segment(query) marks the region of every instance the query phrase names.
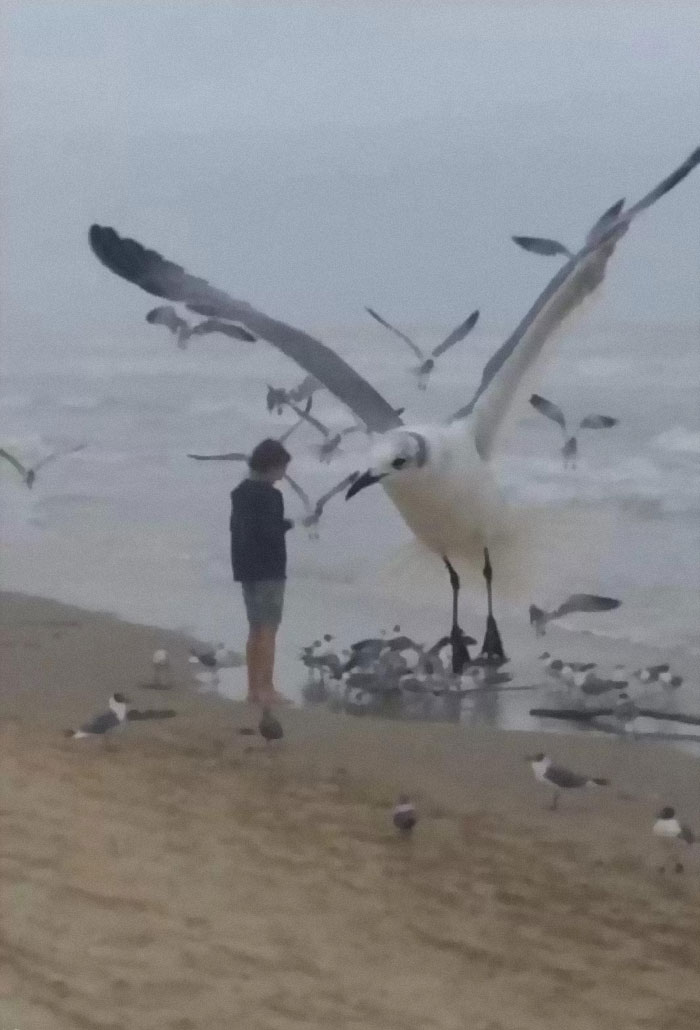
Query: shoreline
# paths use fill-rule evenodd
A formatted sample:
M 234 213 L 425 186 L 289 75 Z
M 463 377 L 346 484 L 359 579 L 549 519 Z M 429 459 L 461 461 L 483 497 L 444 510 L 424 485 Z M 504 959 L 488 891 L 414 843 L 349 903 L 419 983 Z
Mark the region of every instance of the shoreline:
M 700 855 L 689 856 L 684 877 L 658 877 L 650 828 L 660 804 L 671 803 L 700 830 L 700 763 L 659 743 L 344 716 L 313 708 L 280 710 L 286 739 L 275 749 L 237 731 L 257 725 L 257 709 L 198 691 L 188 659 L 189 638 L 24 595 L 2 595 L 0 630 L 3 683 L 0 725 L 0 885 L 4 910 L 0 958 L 0 1025 L 71 1030 L 78 1026 L 118 1030 L 230 1030 L 232 1014 L 245 1030 L 327 1030 L 328 1026 L 407 1030 L 600 1030 L 601 1026 L 646 1030 L 652 1025 L 694 1030 L 700 1019 Z M 177 715 L 167 720 L 131 722 L 110 741 L 64 739 L 62 730 L 102 708 L 109 692 L 125 688 L 137 707 L 172 707 Z M 569 767 L 611 779 L 611 787 L 566 796 L 553 814 L 523 757 L 542 748 Z M 157 692 L 141 688 L 155 646 L 169 648 L 176 685 Z M 395 838 L 390 808 L 405 790 L 418 806 L 419 824 L 410 843 Z

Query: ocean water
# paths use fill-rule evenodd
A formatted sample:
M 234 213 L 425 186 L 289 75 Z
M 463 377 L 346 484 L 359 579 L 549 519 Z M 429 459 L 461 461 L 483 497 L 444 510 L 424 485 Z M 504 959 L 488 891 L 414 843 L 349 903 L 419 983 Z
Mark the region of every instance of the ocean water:
M 245 639 L 244 610 L 229 565 L 229 492 L 245 472 L 240 464 L 195 462 L 185 455 L 248 449 L 265 435 L 277 435 L 294 419 L 265 411 L 265 383 L 290 386 L 302 378 L 294 366 L 262 342 L 250 347 L 210 336 L 181 353 L 164 329 L 137 324 L 132 338 L 78 340 L 68 353 L 24 355 L 5 370 L 0 390 L 0 444 L 31 464 L 53 447 L 87 442 L 87 448 L 45 467 L 30 493 L 9 464 L 1 463 L 3 561 L 1 586 L 111 611 L 132 619 L 192 631 L 203 638 L 241 649 Z M 583 514 L 602 508 L 613 513 L 618 531 L 596 574 L 596 589 L 624 601 L 616 613 L 574 617 L 565 625 L 621 640 L 700 654 L 700 343 L 697 326 L 591 326 L 567 335 L 538 390 L 561 405 L 572 424 L 589 412 L 615 415 L 621 422 L 612 430 L 581 432 L 578 469 L 563 469 L 558 427 L 533 411 L 525 412 L 498 467 L 499 475 L 513 504 L 563 505 Z M 297 529 L 289 537 L 289 583 L 286 615 L 280 642 L 280 666 L 284 679 L 299 675 L 298 647 L 327 631 L 347 641 L 397 622 L 428 641 L 448 629 L 450 593 L 432 594 L 420 582 L 392 598 L 371 586 L 372 577 L 411 535 L 381 489 L 347 505 L 342 496 L 329 503 L 316 541 Z M 415 422 L 445 418 L 471 396 L 484 363 L 506 334 L 479 332 L 443 357 L 425 394 L 419 393 L 408 371 L 413 359 L 402 344 L 372 326 L 316 330 Z M 313 499 L 362 462 L 367 440 L 360 434 L 349 436 L 342 455 L 326 466 L 316 458 L 317 433 L 306 425 L 290 440 L 294 475 Z M 569 572 L 556 596 L 533 598 L 538 604 L 558 603 L 570 592 L 589 588 L 584 553 L 572 556 L 581 578 Z M 313 413 L 335 427 L 349 424 L 350 419 L 328 394 L 319 394 Z M 415 336 L 428 345 L 442 337 L 440 328 L 413 327 Z M 285 497 L 289 516 L 301 516 L 299 501 L 289 492 Z M 482 614 L 476 628 L 465 618 L 465 630 L 479 635 Z

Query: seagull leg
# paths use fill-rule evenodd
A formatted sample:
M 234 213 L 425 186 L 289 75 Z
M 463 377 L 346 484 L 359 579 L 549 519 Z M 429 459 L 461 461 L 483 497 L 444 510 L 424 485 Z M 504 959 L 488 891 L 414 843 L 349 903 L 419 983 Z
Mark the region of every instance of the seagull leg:
M 553 796 L 551 805 L 549 806 L 551 811 L 556 811 L 558 808 L 559 791 L 555 789 Z
M 452 605 L 452 624 L 450 634 L 450 640 L 452 651 L 452 672 L 456 675 L 460 675 L 466 664 L 470 662 L 470 657 L 463 633 L 458 621 L 458 601 L 461 584 L 458 574 L 446 556 L 443 555 L 443 561 L 448 571 L 453 598 Z
M 485 564 L 483 570 L 483 574 L 486 581 L 487 589 L 488 613 L 486 630 L 481 652 L 482 656 L 491 661 L 504 661 L 506 658 L 500 634 L 492 610 L 492 568 L 489 556 L 488 548 L 484 548 Z

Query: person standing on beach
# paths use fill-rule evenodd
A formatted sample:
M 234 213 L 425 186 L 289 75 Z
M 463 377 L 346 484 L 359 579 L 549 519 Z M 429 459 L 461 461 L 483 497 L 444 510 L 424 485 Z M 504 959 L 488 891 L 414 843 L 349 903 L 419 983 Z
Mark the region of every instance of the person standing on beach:
M 276 635 L 282 616 L 286 575 L 286 548 L 285 535 L 294 523 L 285 518 L 283 497 L 273 484 L 282 478 L 292 457 L 278 440 L 265 439 L 255 447 L 249 459 L 250 475 L 231 492 L 232 511 L 230 520 L 232 565 L 234 581 L 241 583 L 249 626 L 249 634 L 246 649 L 248 680 L 248 702 L 265 705 L 284 700 L 273 687 Z

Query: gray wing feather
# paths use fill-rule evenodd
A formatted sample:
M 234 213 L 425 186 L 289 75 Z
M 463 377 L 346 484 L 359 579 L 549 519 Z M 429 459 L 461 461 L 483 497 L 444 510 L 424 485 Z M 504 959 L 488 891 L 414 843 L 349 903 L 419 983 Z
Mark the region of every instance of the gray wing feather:
M 537 411 L 559 424 L 564 431 L 566 430 L 565 416 L 559 406 L 537 394 L 532 394 L 529 402 Z
M 205 316 L 243 323 L 250 331 L 266 340 L 316 378 L 363 421 L 371 431 L 382 432 L 402 425 L 402 421 L 388 402 L 362 377 L 331 349 L 308 334 L 280 321 L 271 318 L 244 302 L 235 300 L 224 292 L 216 289 L 203 279 L 191 275 L 153 250 L 148 250 L 135 240 L 120 237 L 113 228 L 94 225 L 89 229 L 89 243 L 96 257 L 111 271 L 154 295 L 185 304 L 189 309 Z
M 312 510 L 311 502 L 308 496 L 295 480 L 286 473 L 283 478 L 289 485 L 295 494 L 299 497 L 303 504 L 307 514 L 311 514 Z
M 240 340 L 246 342 L 255 342 L 256 337 L 241 326 L 231 324 L 215 318 L 210 318 L 197 324 L 190 331 L 190 336 L 204 335 L 217 332 L 227 336 L 232 339 Z
M 479 317 L 479 310 L 474 310 L 466 320 L 457 327 L 438 345 L 432 350 L 432 357 L 437 358 L 452 346 L 466 337 L 476 325 Z
M 513 236 L 512 239 L 516 244 L 525 250 L 539 255 L 546 256 L 564 255 L 570 257 L 572 256 L 571 251 L 562 244 L 555 240 L 544 238 L 524 236 Z
M 405 334 L 389 323 L 372 308 L 366 306 L 367 313 L 379 323 L 405 342 L 412 350 L 418 360 L 423 361 L 425 356 L 417 344 Z
M 246 454 L 239 452 L 230 452 L 230 453 L 206 455 L 196 454 L 187 454 L 188 457 L 198 460 L 214 460 L 237 461 L 247 461 L 249 456 Z
M 610 428 L 618 424 L 619 419 L 609 416 L 592 414 L 583 418 L 579 424 L 579 428 L 597 429 Z
M 341 492 L 351 485 L 357 477 L 357 473 L 353 472 L 337 484 L 317 501 L 315 508 L 315 513 L 320 515 L 328 501 L 337 494 Z
M 542 292 L 511 335 L 489 360 L 484 368 L 481 381 L 471 401 L 452 416 L 451 421 L 468 417 L 484 393 L 494 382 L 498 373 L 515 352 L 521 354 L 510 381 L 506 383 L 490 410 L 484 412 L 483 425 L 475 432 L 477 446 L 483 458 L 489 456 L 495 434 L 511 402 L 519 381 L 527 368 L 534 360 L 553 331 L 602 281 L 607 263 L 618 241 L 627 230 L 634 217 L 652 204 L 686 177 L 700 161 L 700 146 L 672 173 L 636 204 L 620 215 L 592 242 L 587 244 L 559 270 Z
M 620 214 L 624 205 L 625 198 L 621 198 L 607 209 L 593 225 L 586 238 L 587 243 L 594 242 L 600 234 L 604 232 Z
M 556 610 L 550 617 L 557 618 L 567 614 L 581 612 L 595 612 L 613 610 L 619 607 L 622 603 L 619 600 L 604 596 L 585 594 L 575 594 L 569 596 Z
M 113 728 L 119 724 L 119 720 L 113 712 L 109 711 L 101 714 L 97 716 L 92 720 L 81 727 L 82 732 L 94 734 L 99 734 L 104 733 Z
M 0 449 L 0 457 L 4 457 L 22 476 L 26 476 L 28 470 L 22 464 L 20 461 L 8 452 L 3 449 Z
M 563 767 L 553 765 L 548 768 L 548 774 L 553 780 L 556 776 L 557 785 L 566 788 L 572 788 L 584 786 L 590 778 L 576 773 Z
M 78 452 L 86 448 L 88 444 L 81 444 L 65 450 L 59 450 L 52 453 L 39 461 L 34 467 L 34 471 L 37 472 L 43 467 L 57 458 Z

